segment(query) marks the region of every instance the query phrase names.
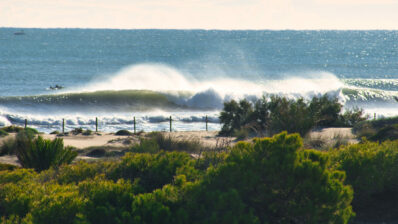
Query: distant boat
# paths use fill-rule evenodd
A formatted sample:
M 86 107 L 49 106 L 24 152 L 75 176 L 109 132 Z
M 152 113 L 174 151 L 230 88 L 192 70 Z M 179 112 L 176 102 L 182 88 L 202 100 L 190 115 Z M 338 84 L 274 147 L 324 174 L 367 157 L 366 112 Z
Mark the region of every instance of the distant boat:
M 22 29 L 21 31 L 15 32 L 14 31 L 14 35 L 25 35 L 24 31 Z

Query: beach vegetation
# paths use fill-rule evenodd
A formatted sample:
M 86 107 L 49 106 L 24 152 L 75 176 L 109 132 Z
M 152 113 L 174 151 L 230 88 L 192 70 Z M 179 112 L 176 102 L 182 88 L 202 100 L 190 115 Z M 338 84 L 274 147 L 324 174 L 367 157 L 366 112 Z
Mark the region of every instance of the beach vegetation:
M 4 140 L 2 145 L 0 147 L 0 156 L 3 155 L 14 155 L 16 152 L 17 148 L 23 148 L 27 145 L 29 140 L 34 138 L 35 137 L 37 133 L 34 131 L 30 129 L 23 129 L 18 132 L 15 137 L 12 137 Z
M 353 128 L 353 132 L 357 135 L 359 139 L 364 138 L 364 137 L 368 139 L 373 141 L 377 141 L 381 142 L 387 140 L 394 140 L 398 139 L 398 117 L 392 117 L 390 118 L 383 118 L 375 120 L 368 120 L 357 123 Z
M 44 139 L 40 136 L 36 138 L 31 138 L 27 135 L 24 141 L 17 142 L 17 145 L 15 153 L 21 166 L 25 168 L 32 168 L 38 171 L 46 170 L 51 167 L 57 167 L 63 164 L 70 164 L 77 155 L 77 152 L 73 151 L 71 147 L 64 147 L 63 139 L 59 138 L 55 138 L 54 140 L 50 140 Z
M 0 137 L 4 137 L 8 135 L 8 134 L 9 133 L 4 130 L 0 129 Z
M 7 170 L 13 170 L 17 168 L 17 166 L 10 164 L 8 164 L 0 163 L 0 171 Z
M 355 194 L 352 204 L 354 209 L 357 214 L 357 219 L 362 221 L 371 222 L 388 222 L 398 220 L 398 206 L 395 204 L 398 199 L 398 141 L 385 141 L 381 143 L 364 140 L 360 143 L 343 146 L 339 148 L 331 149 L 328 154 L 330 155 L 332 168 L 344 171 L 346 175 L 345 183 L 352 186 Z
M 70 131 L 69 133 L 73 134 L 74 135 L 82 134 L 84 130 L 82 129 L 84 128 L 78 127 L 80 128 L 76 128 Z
M 350 127 L 368 118 L 364 114 L 363 110 L 356 108 L 342 112 L 343 107 L 336 97 L 331 97 L 326 94 L 318 97 L 314 97 L 308 101 L 301 98 L 295 99 L 274 95 L 267 97 L 263 97 L 252 102 L 245 99 L 238 101 L 233 100 L 224 103 L 224 108 L 220 115 L 220 122 L 223 124 L 219 135 L 236 136 L 244 130 L 250 133 L 254 133 L 258 136 L 271 135 L 284 131 L 291 133 L 298 133 L 304 137 L 313 127 Z
M 131 149 L 132 152 L 142 152 L 155 153 L 160 150 L 171 151 L 175 151 L 194 152 L 198 153 L 202 149 L 206 147 L 201 143 L 199 139 L 193 138 L 182 139 L 178 139 L 164 133 L 158 132 L 151 132 L 144 137 L 140 138 L 139 143 L 133 145 Z
M 88 129 L 86 131 L 85 129 L 82 133 L 82 135 L 88 136 L 93 135 L 94 132 L 92 130 Z
M 184 152 L 128 153 L 119 160 L 87 162 L 81 161 L 74 164 L 65 164 L 58 167 L 53 166 L 39 173 L 33 169 L 20 168 L 0 171 L 0 214 L 3 223 L 227 223 L 347 223 L 354 215 L 351 206 L 353 195 L 352 188 L 345 184 L 345 173 L 341 167 L 337 165 L 340 157 L 333 157 L 332 164 L 328 153 L 302 149 L 302 141 L 299 135 L 289 135 L 285 132 L 270 138 L 256 139 L 252 142 L 241 142 L 227 150 L 204 152 L 201 157 L 195 158 Z
M 7 126 L 0 129 L 1 130 L 2 130 L 8 133 L 18 133 L 23 131 L 25 132 L 29 132 L 33 134 L 37 134 L 39 133 L 38 130 L 37 130 L 33 128 L 27 127 L 25 128 L 17 126 L 11 125 L 12 126 Z
M 118 130 L 115 134 L 115 135 L 120 136 L 129 136 L 133 134 L 129 131 L 124 129 L 122 130 Z
M 11 126 L 7 126 L 0 129 L 9 133 L 17 133 L 25 128 L 21 127 L 12 125 Z

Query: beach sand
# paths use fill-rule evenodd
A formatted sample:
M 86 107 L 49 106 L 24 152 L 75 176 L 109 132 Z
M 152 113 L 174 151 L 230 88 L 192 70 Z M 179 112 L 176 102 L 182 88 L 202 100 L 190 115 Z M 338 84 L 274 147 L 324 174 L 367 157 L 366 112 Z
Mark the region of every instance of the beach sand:
M 88 136 L 78 135 L 61 136 L 64 140 L 64 146 L 71 146 L 80 149 L 91 147 L 119 148 L 128 147 L 129 145 L 140 142 L 139 141 L 140 136 L 119 136 L 112 133 L 100 133 L 102 132 Z M 230 137 L 217 137 L 217 131 L 184 131 L 182 132 L 164 132 L 165 136 L 170 136 L 178 140 L 185 140 L 187 139 L 198 140 L 206 146 L 216 146 L 222 144 L 232 145 L 236 143 L 235 139 Z M 356 143 L 357 141 L 355 137 L 351 132 L 351 128 L 323 128 L 325 129 L 315 130 L 310 133 L 311 138 L 320 138 L 331 141 L 337 137 L 347 138 L 349 143 Z M 18 161 L 16 156 L 7 156 L 0 156 L 0 163 L 4 163 L 18 165 Z M 0 138 L 0 145 L 2 145 L 7 139 L 15 137 L 15 134 L 11 133 L 10 135 Z M 56 135 L 48 134 L 39 134 L 46 139 L 53 139 L 57 137 Z M 89 159 L 92 157 L 87 157 L 83 152 L 77 159 Z M 144 137 L 146 133 L 140 135 Z

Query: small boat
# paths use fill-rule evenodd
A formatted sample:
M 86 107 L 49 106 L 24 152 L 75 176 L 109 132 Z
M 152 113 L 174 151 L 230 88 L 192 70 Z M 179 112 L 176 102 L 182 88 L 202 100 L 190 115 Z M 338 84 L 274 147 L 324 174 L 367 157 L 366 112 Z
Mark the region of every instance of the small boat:
M 22 29 L 21 31 L 15 32 L 14 31 L 14 35 L 25 35 L 24 31 Z

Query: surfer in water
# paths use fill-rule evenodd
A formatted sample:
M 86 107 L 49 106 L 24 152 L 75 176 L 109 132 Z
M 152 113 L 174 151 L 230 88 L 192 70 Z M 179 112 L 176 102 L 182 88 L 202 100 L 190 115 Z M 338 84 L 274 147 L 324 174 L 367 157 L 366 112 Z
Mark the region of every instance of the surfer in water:
M 64 87 L 60 85 L 56 84 L 55 86 L 50 86 L 51 91 L 52 90 L 57 90 L 65 88 Z

